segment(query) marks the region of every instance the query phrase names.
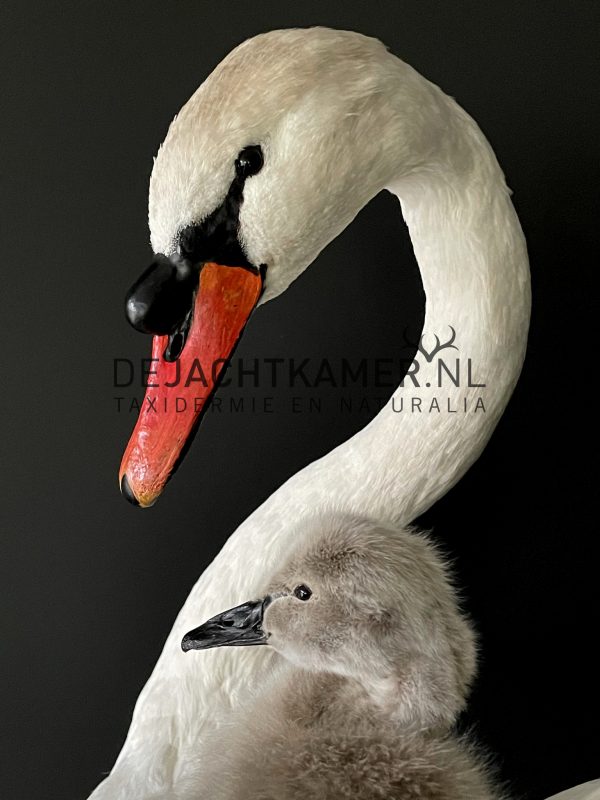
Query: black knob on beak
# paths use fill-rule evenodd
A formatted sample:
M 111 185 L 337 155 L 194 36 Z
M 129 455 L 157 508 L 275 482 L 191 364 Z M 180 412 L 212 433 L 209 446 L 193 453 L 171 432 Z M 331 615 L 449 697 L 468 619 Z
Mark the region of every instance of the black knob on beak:
M 144 333 L 156 335 L 170 335 L 179 328 L 192 308 L 194 293 L 198 285 L 199 270 L 187 260 L 174 258 L 170 259 L 160 254 L 155 256 L 154 260 L 150 266 L 132 286 L 126 296 L 126 316 L 130 324 L 137 330 Z

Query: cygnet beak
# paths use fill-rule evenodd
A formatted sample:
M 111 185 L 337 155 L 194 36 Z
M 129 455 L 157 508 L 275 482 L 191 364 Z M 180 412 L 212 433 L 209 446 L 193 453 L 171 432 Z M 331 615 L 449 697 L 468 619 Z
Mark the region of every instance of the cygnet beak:
M 271 601 L 272 597 L 268 596 L 257 601 L 245 603 L 213 617 L 202 625 L 186 634 L 183 638 L 181 645 L 183 651 L 196 650 L 204 650 L 224 646 L 250 646 L 267 644 L 268 635 L 263 631 L 262 626 L 264 611 Z

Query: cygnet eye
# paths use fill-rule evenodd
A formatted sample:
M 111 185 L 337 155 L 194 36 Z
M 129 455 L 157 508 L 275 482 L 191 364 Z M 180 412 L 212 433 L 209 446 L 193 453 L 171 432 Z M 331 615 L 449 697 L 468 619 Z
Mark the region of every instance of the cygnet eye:
M 309 600 L 312 595 L 310 588 L 303 584 L 297 586 L 293 591 L 294 596 L 300 600 L 305 601 Z
M 250 145 L 241 150 L 235 162 L 235 166 L 238 177 L 245 178 L 257 174 L 262 168 L 264 161 L 262 150 L 259 145 Z

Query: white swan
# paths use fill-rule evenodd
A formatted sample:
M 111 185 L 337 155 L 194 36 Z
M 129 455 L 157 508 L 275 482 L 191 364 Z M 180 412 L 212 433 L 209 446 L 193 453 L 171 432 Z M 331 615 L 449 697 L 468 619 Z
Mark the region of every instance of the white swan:
M 296 669 L 258 671 L 252 696 L 211 739 L 209 751 L 186 766 L 190 795 L 218 800 L 324 800 L 349 796 L 357 800 L 491 800 L 497 796 L 482 759 L 472 745 L 452 729 L 475 674 L 475 639 L 470 623 L 461 613 L 445 565 L 430 541 L 415 533 L 354 517 L 322 514 L 291 527 L 300 546 L 264 585 L 262 597 L 221 613 L 186 635 L 181 643 L 184 650 L 204 650 L 215 647 L 268 645 Z
M 184 632 L 244 596 L 253 597 L 294 543 L 289 522 L 331 508 L 405 526 L 448 490 L 479 456 L 505 407 L 520 372 L 526 344 L 530 304 L 529 273 L 525 243 L 504 179 L 490 146 L 473 120 L 450 98 L 374 40 L 355 33 L 315 28 L 270 32 L 243 43 L 219 65 L 177 116 L 157 157 L 151 180 L 149 214 L 153 250 L 173 258 L 178 248 L 192 252 L 197 243 L 182 240 L 181 231 L 207 234 L 206 219 L 214 227 L 225 209 L 238 215 L 241 249 L 225 244 L 223 253 L 243 253 L 250 265 L 267 265 L 263 302 L 279 295 L 377 192 L 386 188 L 399 198 L 420 269 L 426 296 L 425 333 L 432 338 L 455 326 L 460 353 L 471 359 L 482 387 L 470 387 L 465 380 L 443 387 L 454 408 L 468 407 L 467 413 L 395 414 L 390 402 L 363 431 L 289 480 L 239 527 L 193 589 L 176 622 L 155 669 L 138 700 L 127 740 L 110 775 L 93 794 L 94 800 L 176 798 L 191 754 L 201 758 L 203 745 L 272 657 L 262 649 L 244 648 L 232 654 L 214 650 L 201 659 L 187 659 L 178 646 Z M 151 423 L 137 431 L 124 462 L 124 469 L 134 466 L 129 491 L 151 503 L 170 464 L 161 462 L 158 479 L 148 455 L 166 452 L 163 426 Z M 436 360 L 421 362 L 419 395 L 425 407 L 439 395 Z M 248 166 L 242 204 L 230 196 L 238 169 L 242 175 Z M 223 318 L 234 319 L 234 340 L 243 324 L 230 308 L 211 317 L 214 329 Z M 252 284 L 235 285 L 245 310 L 254 304 Z M 206 277 L 206 297 L 214 297 L 220 279 L 217 268 Z M 243 148 L 262 146 L 264 166 L 248 155 Z M 184 354 L 199 343 L 198 332 L 192 325 Z M 168 435 L 181 447 L 181 431 L 174 428 Z M 166 341 L 155 336 L 155 353 L 161 353 Z M 473 410 L 479 397 L 486 409 Z M 209 247 L 204 260 L 216 259 Z

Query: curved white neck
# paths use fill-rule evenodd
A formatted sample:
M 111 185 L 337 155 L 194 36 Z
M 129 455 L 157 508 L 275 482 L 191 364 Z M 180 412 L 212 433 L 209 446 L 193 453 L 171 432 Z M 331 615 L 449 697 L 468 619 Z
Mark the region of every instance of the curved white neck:
M 379 519 L 406 524 L 427 509 L 457 481 L 481 453 L 509 399 L 520 372 L 525 351 L 530 309 L 529 266 L 524 238 L 498 163 L 487 141 L 470 117 L 448 98 L 459 134 L 459 146 L 444 153 L 438 169 L 392 182 L 389 188 L 399 198 L 421 274 L 427 301 L 422 344 L 431 353 L 437 335 L 443 344 L 455 329 L 454 349 L 447 349 L 429 362 L 417 352 L 418 372 L 406 378 L 386 406 L 364 430 L 298 475 L 310 495 L 312 508 L 333 498 L 338 506 Z M 398 342 L 399 356 L 407 343 Z M 440 363 L 444 362 L 458 386 Z

